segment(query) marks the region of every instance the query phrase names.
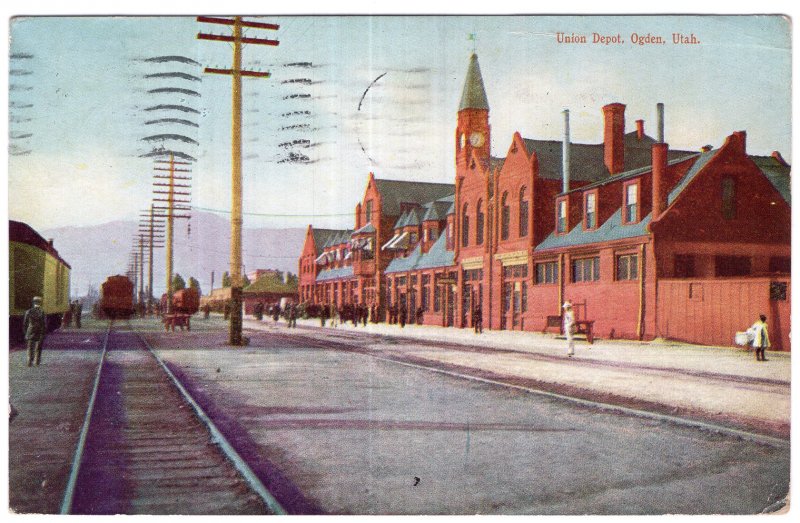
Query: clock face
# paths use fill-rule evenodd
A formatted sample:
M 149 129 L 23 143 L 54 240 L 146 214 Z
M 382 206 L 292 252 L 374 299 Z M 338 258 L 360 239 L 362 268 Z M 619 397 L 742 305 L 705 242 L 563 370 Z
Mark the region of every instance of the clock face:
M 473 132 L 470 136 L 470 142 L 473 147 L 480 147 L 483 145 L 484 141 L 484 136 L 482 133 L 478 132 Z

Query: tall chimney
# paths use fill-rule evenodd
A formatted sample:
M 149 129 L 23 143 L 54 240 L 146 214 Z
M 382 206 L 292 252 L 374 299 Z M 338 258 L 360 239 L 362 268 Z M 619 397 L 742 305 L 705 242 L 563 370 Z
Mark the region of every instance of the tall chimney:
M 637 130 L 637 140 L 640 141 L 644 138 L 644 120 L 640 119 L 639 119 L 635 121 Z
M 612 103 L 603 107 L 604 117 L 604 162 L 611 175 L 624 171 L 624 136 L 625 124 L 624 115 L 625 105 L 620 103 Z
M 664 133 L 664 103 L 657 103 L 657 142 L 662 144 L 665 140 Z
M 569 116 L 569 110 L 565 109 L 563 112 L 564 118 L 564 137 L 562 147 L 562 192 L 566 193 L 569 191 L 570 179 L 570 139 Z
M 661 142 L 652 144 L 652 212 L 651 221 L 657 220 L 666 208 L 667 204 L 668 189 L 666 177 L 667 163 L 668 144 Z

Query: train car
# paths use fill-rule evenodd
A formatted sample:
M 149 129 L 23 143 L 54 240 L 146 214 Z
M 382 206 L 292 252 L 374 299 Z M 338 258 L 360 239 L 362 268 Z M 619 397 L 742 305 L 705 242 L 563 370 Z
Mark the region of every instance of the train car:
M 121 275 L 109 276 L 101 287 L 100 310 L 104 317 L 112 319 L 126 319 L 131 317 L 134 312 L 134 286 L 131 280 L 125 276 Z
M 22 329 L 24 312 L 31 307 L 33 296 L 43 297 L 42 307 L 46 314 L 48 332 L 60 327 L 63 315 L 69 308 L 70 282 L 71 266 L 60 257 L 51 240 L 46 240 L 32 228 L 23 222 L 9 220 L 9 287 L 10 291 L 9 310 L 9 338 L 13 341 L 20 341 L 24 336 Z

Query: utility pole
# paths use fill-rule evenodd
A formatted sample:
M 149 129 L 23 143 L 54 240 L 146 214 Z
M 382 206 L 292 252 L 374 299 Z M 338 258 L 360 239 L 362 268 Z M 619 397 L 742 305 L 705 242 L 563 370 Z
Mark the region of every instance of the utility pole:
M 174 220 L 178 218 L 189 218 L 189 214 L 175 214 L 175 211 L 190 211 L 190 200 L 176 198 L 176 196 L 190 196 L 191 193 L 176 191 L 176 188 L 191 186 L 184 184 L 176 184 L 175 180 L 182 181 L 192 180 L 189 176 L 176 175 L 176 173 L 191 173 L 190 169 L 181 169 L 175 166 L 185 166 L 191 163 L 175 161 L 174 154 L 170 152 L 168 161 L 155 161 L 159 165 L 164 165 L 168 167 L 154 167 L 155 171 L 167 172 L 169 175 L 154 175 L 155 179 L 167 179 L 167 183 L 157 182 L 153 184 L 160 187 L 165 186 L 167 190 L 154 190 L 154 194 L 165 194 L 167 198 L 153 198 L 154 201 L 166 202 L 166 206 L 152 207 L 166 211 L 166 276 L 167 312 L 172 313 L 173 281 L 172 283 L 173 266 Z
M 150 209 L 140 214 L 139 233 L 144 235 L 149 257 L 148 272 L 148 279 L 146 292 L 147 298 L 147 307 L 148 313 L 152 313 L 153 289 L 153 264 L 154 248 L 159 248 L 164 247 L 163 240 L 164 240 L 165 222 L 166 214 L 155 212 L 155 206 L 151 204 Z
M 231 75 L 232 81 L 232 167 L 231 244 L 230 251 L 231 307 L 229 334 L 229 344 L 236 346 L 242 345 L 242 294 L 243 282 L 241 269 L 242 213 L 241 135 L 241 109 L 242 103 L 241 82 L 242 76 L 268 78 L 271 73 L 242 70 L 242 44 L 251 44 L 277 46 L 279 42 L 275 40 L 242 36 L 242 27 L 275 30 L 280 28 L 275 24 L 245 21 L 239 16 L 227 18 L 200 16 L 196 20 L 200 22 L 232 26 L 233 35 L 222 35 L 203 33 L 198 33 L 198 39 L 228 42 L 233 44 L 233 64 L 231 69 L 204 68 L 206 73 Z

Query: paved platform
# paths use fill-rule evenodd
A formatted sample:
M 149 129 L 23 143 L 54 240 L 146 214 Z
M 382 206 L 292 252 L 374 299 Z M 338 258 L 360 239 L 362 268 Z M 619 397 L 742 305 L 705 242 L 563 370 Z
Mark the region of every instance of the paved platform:
M 477 335 L 470 329 L 445 328 L 434 326 L 371 324 L 355 327 L 349 323 L 323 329 L 331 339 L 346 337 L 358 332 L 409 339 L 408 347 L 395 339 L 388 348 L 377 342 L 373 349 L 394 351 L 442 365 L 559 386 L 573 393 L 588 392 L 614 403 L 630 401 L 634 405 L 652 405 L 672 407 L 674 414 L 716 420 L 759 432 L 789 438 L 791 406 L 791 353 L 767 352 L 768 362 L 757 362 L 752 351 L 737 347 L 713 347 L 661 341 L 647 342 L 596 339 L 593 345 L 578 340 L 575 357 L 567 358 L 566 340 L 552 334 L 487 330 Z M 272 319 L 260 322 L 246 317 L 245 327 L 265 329 L 276 328 Z M 319 320 L 298 320 L 299 333 L 306 329 L 321 330 Z M 479 347 L 484 350 L 458 350 L 459 345 L 466 347 Z M 414 340 L 426 341 L 427 347 L 414 346 Z M 277 328 L 288 331 L 282 319 Z
M 45 342 L 41 366 L 27 367 L 25 350 L 13 350 L 9 357 L 9 399 L 15 413 L 9 424 L 9 481 L 9 507 L 12 512 L 23 513 L 57 514 L 59 510 L 101 352 L 103 333 L 81 331 L 67 334 L 59 333 L 48 336 Z

